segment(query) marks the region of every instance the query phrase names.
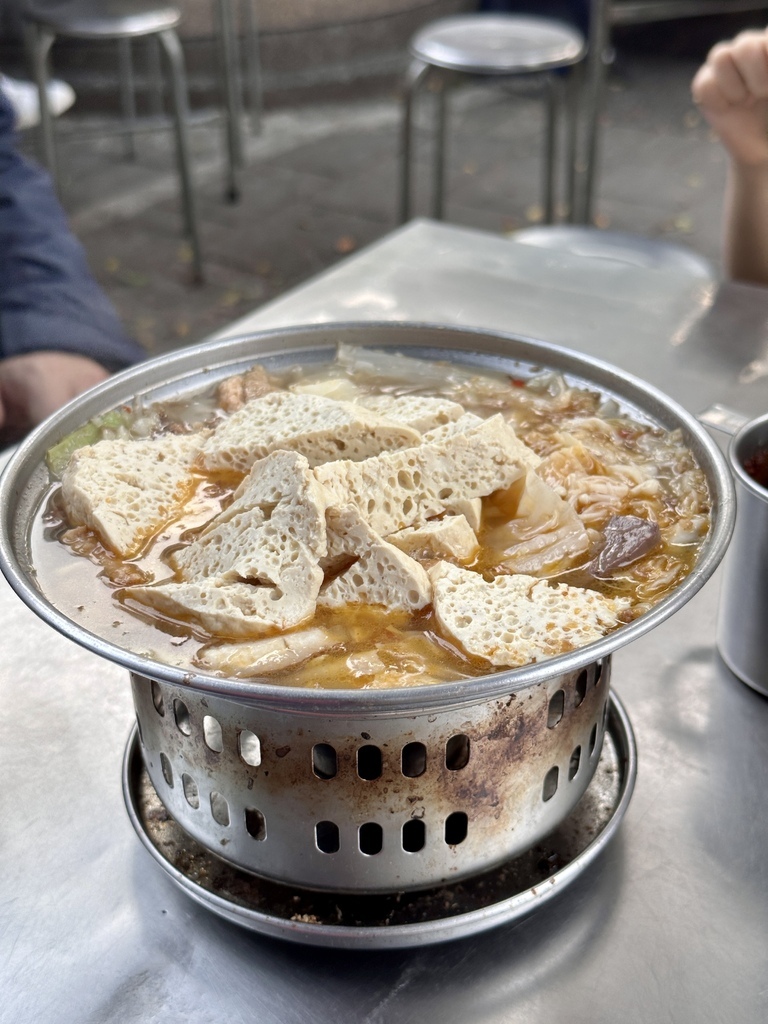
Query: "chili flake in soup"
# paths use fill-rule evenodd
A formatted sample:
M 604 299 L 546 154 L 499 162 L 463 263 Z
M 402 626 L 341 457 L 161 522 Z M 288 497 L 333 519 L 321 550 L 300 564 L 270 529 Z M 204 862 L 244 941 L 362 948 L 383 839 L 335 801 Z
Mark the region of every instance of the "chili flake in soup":
M 109 415 L 84 435 L 81 430 L 48 454 L 55 478 L 39 553 L 56 564 L 58 578 L 91 629 L 116 636 L 120 645 L 158 661 L 231 677 L 264 678 L 307 687 L 393 687 L 445 682 L 552 657 L 603 636 L 647 611 L 690 572 L 711 520 L 706 478 L 678 435 L 630 418 L 611 400 L 550 373 L 525 381 L 469 368 L 342 347 L 333 363 L 271 374 L 260 365 L 183 404 Z

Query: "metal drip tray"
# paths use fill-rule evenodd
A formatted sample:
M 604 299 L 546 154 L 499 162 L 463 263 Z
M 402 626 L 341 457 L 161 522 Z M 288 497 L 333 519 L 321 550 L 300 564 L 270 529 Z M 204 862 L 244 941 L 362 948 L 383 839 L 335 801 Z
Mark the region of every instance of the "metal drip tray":
M 617 696 L 612 693 L 601 757 L 590 785 L 570 815 L 552 833 L 526 853 L 494 869 L 456 883 L 418 891 L 371 895 L 320 893 L 267 881 L 225 863 L 194 840 L 172 819 L 157 796 L 142 761 L 137 729 L 133 730 L 126 748 L 123 767 L 123 792 L 129 816 L 145 848 L 181 889 L 222 918 L 259 933 L 311 945 L 341 948 L 399 948 L 459 938 L 522 918 L 553 897 L 585 870 L 615 834 L 631 798 L 637 769 L 635 740 L 627 714 Z

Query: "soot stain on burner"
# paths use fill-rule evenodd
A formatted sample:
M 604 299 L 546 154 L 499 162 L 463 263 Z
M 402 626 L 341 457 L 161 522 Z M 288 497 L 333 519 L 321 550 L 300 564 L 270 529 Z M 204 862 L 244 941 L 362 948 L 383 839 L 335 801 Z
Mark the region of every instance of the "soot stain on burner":
M 164 808 L 143 766 L 136 787 L 137 813 L 147 836 L 167 862 L 202 889 L 237 906 L 281 920 L 309 924 L 355 928 L 370 928 L 412 925 L 454 917 L 498 904 L 543 884 L 580 855 L 608 824 L 617 806 L 621 788 L 621 773 L 613 745 L 606 741 L 598 768 L 589 788 L 568 818 L 552 833 L 526 853 L 500 867 L 465 880 L 425 890 L 377 894 L 344 894 L 313 892 L 263 879 L 230 865 L 215 856 L 185 832 Z

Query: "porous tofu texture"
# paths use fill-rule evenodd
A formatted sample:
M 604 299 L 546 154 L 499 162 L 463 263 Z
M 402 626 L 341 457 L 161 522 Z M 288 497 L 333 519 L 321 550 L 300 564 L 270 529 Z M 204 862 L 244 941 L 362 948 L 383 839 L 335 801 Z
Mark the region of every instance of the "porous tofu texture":
M 145 542 L 179 514 L 196 487 L 197 481 L 192 469 L 201 441 L 201 435 L 169 435 L 147 440 L 106 439 L 74 451 L 62 476 L 62 499 L 70 524 L 86 526 L 95 531 L 106 546 L 123 558 L 131 558 L 138 554 Z
M 444 635 L 458 643 L 469 655 L 485 659 L 493 666 L 515 667 L 553 657 L 600 638 L 619 624 L 621 613 L 629 609 L 631 602 L 624 598 L 609 598 L 592 591 L 523 575 L 498 576 L 488 583 L 479 573 L 442 561 L 427 570 L 433 586 L 433 601 L 436 618 Z
M 362 462 L 338 461 L 315 468 L 316 479 L 329 491 L 329 506 L 340 507 L 349 503 L 356 505 L 363 518 L 378 535 L 385 537 L 399 530 L 451 510 L 456 502 L 483 497 L 499 489 L 508 487 L 524 473 L 523 462 L 527 449 L 500 415 L 496 415 L 464 432 L 455 433 L 440 441 L 373 457 Z
M 318 560 L 326 554 L 325 495 L 313 476 L 306 459 L 295 452 L 277 451 L 255 465 L 236 493 L 232 505 L 212 520 L 192 543 L 176 552 L 171 561 L 179 579 L 157 585 L 128 588 L 127 596 L 173 617 L 190 617 L 212 635 L 233 636 L 252 635 L 299 626 L 313 616 L 323 573 Z
M 333 560 L 346 555 L 355 559 L 352 564 L 320 590 L 318 606 L 337 608 L 349 604 L 380 605 L 392 611 L 421 609 L 431 602 L 432 595 L 431 586 L 424 568 L 415 560 L 377 535 L 363 519 L 355 506 L 347 505 L 340 509 L 329 509 L 327 515 L 328 537 L 328 557 Z
M 125 594 L 127 598 L 149 606 L 169 618 L 195 622 L 210 635 L 230 638 L 258 636 L 291 629 L 308 621 L 314 613 L 316 604 L 311 588 L 302 586 L 303 580 L 285 580 L 290 589 L 275 599 L 276 587 L 228 580 L 220 577 L 208 577 L 185 581 L 165 581 L 159 584 L 126 588 Z M 314 579 L 314 593 L 318 591 L 322 576 L 321 572 Z
M 477 537 L 464 515 L 450 515 L 438 520 L 430 521 L 420 526 L 406 528 L 393 534 L 387 538 L 389 542 L 413 557 L 422 561 L 433 559 L 448 559 L 460 562 L 469 562 L 476 554 L 479 546 Z
M 384 394 L 383 395 L 367 396 L 359 400 L 360 404 L 392 420 L 406 425 L 422 433 L 459 420 L 464 414 L 464 408 L 458 403 L 444 398 L 416 395 L 407 395 L 399 396 Z
M 408 426 L 391 420 L 363 406 L 318 395 L 281 391 L 276 391 L 249 402 L 218 426 L 202 446 L 201 464 L 205 469 L 248 472 L 254 462 L 279 449 L 300 452 L 313 466 L 340 458 L 358 461 L 387 450 L 403 448 L 420 442 L 421 434 Z

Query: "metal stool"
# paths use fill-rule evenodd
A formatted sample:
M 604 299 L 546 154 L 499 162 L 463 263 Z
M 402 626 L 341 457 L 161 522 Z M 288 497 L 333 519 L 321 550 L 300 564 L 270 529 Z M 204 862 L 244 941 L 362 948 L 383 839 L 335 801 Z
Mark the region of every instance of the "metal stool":
M 714 266 L 704 257 L 685 247 L 668 242 L 619 231 L 609 231 L 587 226 L 555 225 L 522 229 L 510 234 L 510 239 L 516 242 L 569 253 L 584 258 L 624 264 L 628 266 L 654 270 L 684 272 L 692 279 L 713 282 L 717 276 Z
M 128 68 L 130 41 L 139 38 L 154 38 L 158 40 L 167 59 L 170 77 L 170 93 L 185 232 L 191 242 L 193 278 L 198 282 L 203 278 L 201 253 L 187 132 L 189 109 L 183 53 L 176 29 L 181 19 L 180 9 L 172 5 L 160 5 L 154 0 L 71 0 L 38 9 L 33 6 L 25 12 L 28 43 L 40 100 L 42 157 L 58 189 L 58 180 L 53 121 L 47 101 L 48 56 L 56 37 L 117 42 L 121 55 L 122 71 Z M 121 81 L 125 111 L 132 117 L 131 97 L 126 94 L 126 80 L 123 74 Z M 230 144 L 230 180 L 235 181 L 236 149 Z
M 563 81 L 553 72 L 571 68 L 582 61 L 586 52 L 585 39 L 579 30 L 554 19 L 508 14 L 477 13 L 443 18 L 426 25 L 411 39 L 410 50 L 413 59 L 407 72 L 402 127 L 402 146 L 400 192 L 400 218 L 403 223 L 410 217 L 412 184 L 411 161 L 414 104 L 420 87 L 430 78 L 437 82 L 437 122 L 433 172 L 433 216 L 440 220 L 443 214 L 445 157 L 446 83 L 456 74 L 494 76 L 542 75 L 546 86 L 546 128 L 544 162 L 544 218 L 550 224 L 554 218 L 557 128 L 562 101 Z M 571 109 L 567 186 L 570 200 L 574 190 L 576 105 Z M 570 93 L 575 105 L 577 90 L 574 85 Z

